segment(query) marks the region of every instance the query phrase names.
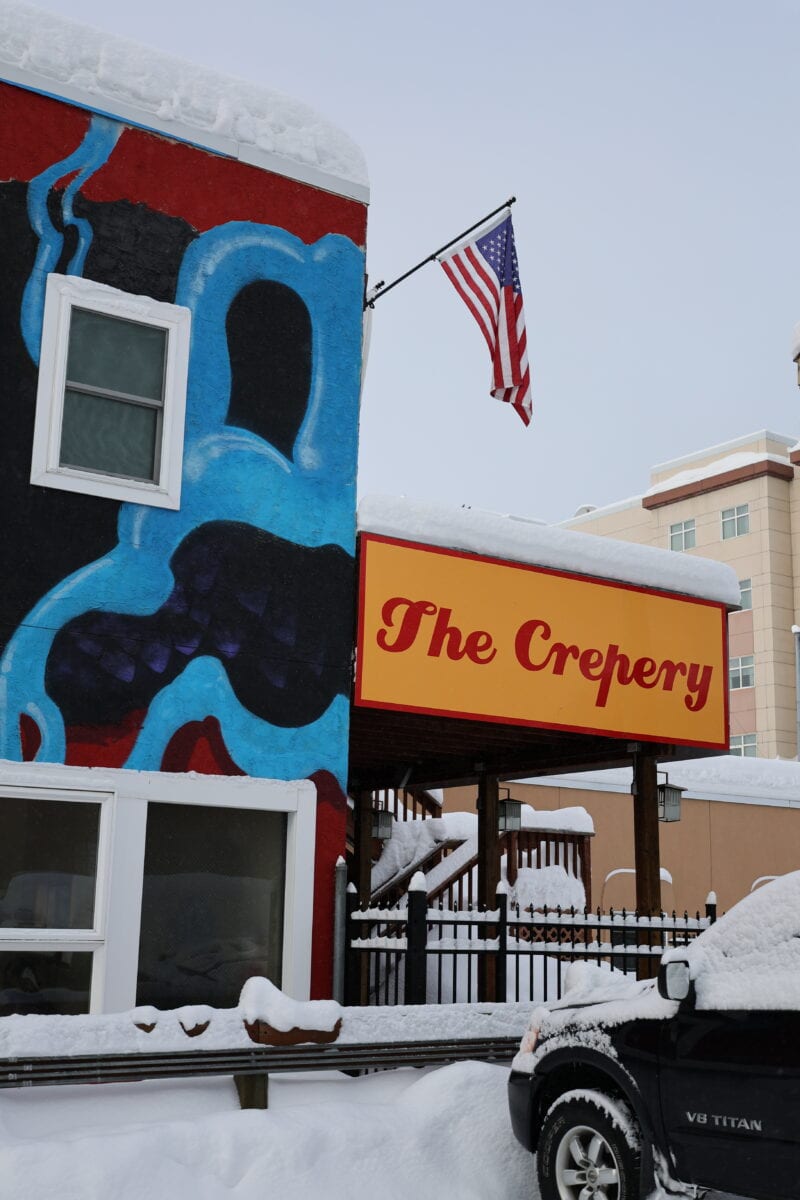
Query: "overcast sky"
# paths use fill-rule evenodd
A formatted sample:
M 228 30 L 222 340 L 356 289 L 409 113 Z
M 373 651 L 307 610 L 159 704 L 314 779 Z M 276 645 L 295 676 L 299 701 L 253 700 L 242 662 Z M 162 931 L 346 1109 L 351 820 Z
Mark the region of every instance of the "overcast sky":
M 584 503 L 604 504 L 645 490 L 650 465 L 765 427 L 800 438 L 800 401 L 790 356 L 791 331 L 800 316 L 800 275 L 798 271 L 800 6 L 796 0 L 601 0 L 518 0 L 494 10 L 470 0 L 335 0 L 224 0 L 141 0 L 123 5 L 101 0 L 47 0 L 43 7 L 287 93 L 314 105 L 364 148 L 371 178 L 368 256 L 369 277 L 389 281 L 512 194 L 533 377 L 534 423 L 526 430 L 513 410 L 488 396 L 489 360 L 480 332 L 439 266 L 431 264 L 376 305 L 362 411 L 359 491 L 389 493 L 559 520 Z

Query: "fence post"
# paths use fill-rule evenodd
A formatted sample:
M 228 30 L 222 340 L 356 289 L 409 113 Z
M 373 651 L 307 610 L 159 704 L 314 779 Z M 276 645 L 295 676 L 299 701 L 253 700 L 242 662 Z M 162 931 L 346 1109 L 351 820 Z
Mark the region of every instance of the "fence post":
M 496 898 L 496 904 L 498 911 L 498 921 L 497 928 L 498 948 L 496 956 L 496 967 L 495 996 L 496 1002 L 505 1003 L 507 998 L 507 962 L 508 900 L 508 884 L 501 880 L 497 887 Z
M 360 936 L 361 923 L 353 920 L 353 914 L 359 905 L 358 893 L 355 884 L 351 883 L 347 885 L 346 900 L 345 937 L 345 998 L 348 1006 L 357 1006 L 362 1004 L 361 967 L 362 961 L 366 956 L 361 952 L 352 948 L 352 942 L 355 936 Z
M 408 905 L 406 926 L 407 946 L 405 961 L 405 992 L 404 1001 L 406 1005 L 426 1004 L 426 994 L 427 956 L 426 952 L 427 934 L 427 885 L 423 872 L 417 871 L 411 880 L 408 891 Z
M 346 898 L 347 894 L 347 867 L 343 857 L 339 856 L 335 865 L 334 878 L 334 916 L 333 945 L 333 982 L 332 991 L 333 999 L 342 1004 L 344 1000 L 345 960 L 347 941 Z
M 710 924 L 715 923 L 717 918 L 717 901 L 716 892 L 710 891 L 706 899 L 705 906 L 705 912 Z

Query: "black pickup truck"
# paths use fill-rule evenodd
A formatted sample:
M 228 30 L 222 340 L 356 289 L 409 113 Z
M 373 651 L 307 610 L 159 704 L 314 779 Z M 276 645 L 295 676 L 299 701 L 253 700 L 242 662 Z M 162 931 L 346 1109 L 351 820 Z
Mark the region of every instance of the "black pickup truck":
M 632 983 L 611 972 L 587 965 L 578 969 L 579 982 L 561 1000 L 536 1009 L 508 1081 L 510 1110 L 515 1135 L 536 1157 L 541 1200 L 644 1200 L 652 1194 L 699 1195 L 709 1188 L 761 1200 L 800 1200 L 800 871 L 781 877 L 746 898 L 689 945 L 665 952 L 657 981 Z

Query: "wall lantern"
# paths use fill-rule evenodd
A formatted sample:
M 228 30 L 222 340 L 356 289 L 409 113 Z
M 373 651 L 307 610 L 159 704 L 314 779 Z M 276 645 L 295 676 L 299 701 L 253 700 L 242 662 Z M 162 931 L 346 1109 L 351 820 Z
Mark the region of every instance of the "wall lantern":
M 503 789 L 507 792 L 505 797 L 499 801 L 498 814 L 498 832 L 514 832 L 521 829 L 521 802 L 510 798 L 510 789 Z
M 391 812 L 384 808 L 383 802 L 379 802 L 372 810 L 372 838 L 384 842 L 392 838 L 394 817 Z
M 665 782 L 657 784 L 659 821 L 667 823 L 679 821 L 681 817 L 681 796 L 686 789 L 669 783 L 668 775 L 666 777 Z

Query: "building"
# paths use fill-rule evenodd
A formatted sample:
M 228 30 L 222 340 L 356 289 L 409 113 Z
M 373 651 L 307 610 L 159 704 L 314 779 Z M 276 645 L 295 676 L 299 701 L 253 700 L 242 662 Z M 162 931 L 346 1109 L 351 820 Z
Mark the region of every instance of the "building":
M 647 492 L 601 508 L 583 507 L 563 527 L 667 549 L 679 553 L 716 559 L 735 568 L 741 588 L 741 610 L 731 614 L 729 623 L 731 752 L 739 755 L 792 758 L 797 755 L 798 698 L 796 691 L 796 647 L 792 627 L 800 623 L 800 481 L 795 475 L 800 456 L 797 438 L 763 430 L 654 466 Z
M 360 153 L 344 135 L 302 105 L 37 11 L 14 5 L 0 72 L 0 251 L 4 281 L 0 327 L 4 586 L 0 607 L 0 806 L 0 1011 L 114 1011 L 137 1004 L 234 1003 L 247 976 L 266 974 L 297 997 L 330 995 L 334 862 L 344 850 L 355 539 L 355 495 L 367 190 Z

